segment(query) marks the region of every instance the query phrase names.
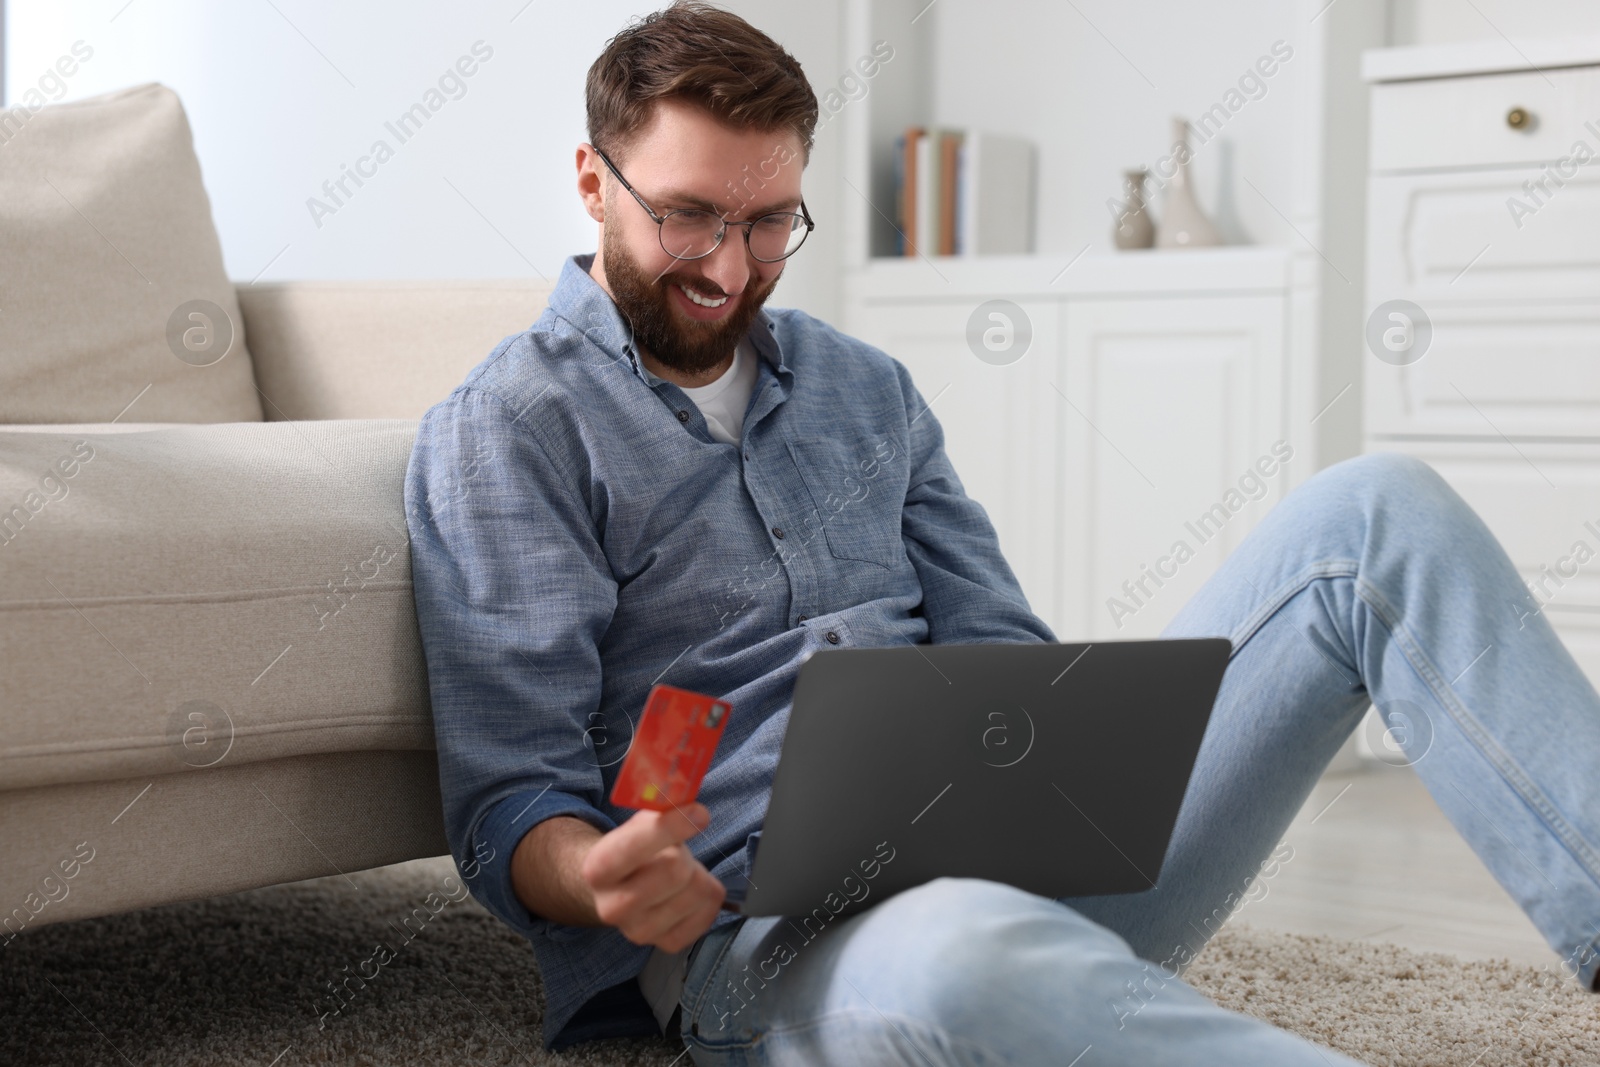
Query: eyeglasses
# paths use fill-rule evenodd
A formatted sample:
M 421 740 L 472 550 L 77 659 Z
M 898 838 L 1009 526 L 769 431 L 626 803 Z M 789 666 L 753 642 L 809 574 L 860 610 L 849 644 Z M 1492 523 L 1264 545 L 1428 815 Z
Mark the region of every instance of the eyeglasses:
M 681 209 L 658 215 L 620 173 L 605 153 L 596 147 L 595 151 L 611 171 L 658 225 L 661 247 L 676 259 L 693 260 L 706 257 L 719 246 L 729 226 L 743 226 L 748 251 L 760 262 L 776 262 L 785 259 L 798 249 L 815 226 L 802 199 L 800 203 L 801 213 L 774 212 L 741 222 L 728 221 L 712 211 L 700 209 Z

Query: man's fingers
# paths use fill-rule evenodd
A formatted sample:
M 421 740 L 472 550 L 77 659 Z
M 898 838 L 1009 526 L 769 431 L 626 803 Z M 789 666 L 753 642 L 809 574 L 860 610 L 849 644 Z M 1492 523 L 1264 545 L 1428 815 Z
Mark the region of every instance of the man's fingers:
M 582 874 L 593 887 L 612 886 L 622 881 L 664 849 L 684 841 L 706 827 L 710 818 L 709 810 L 702 804 L 695 802 L 681 808 L 665 812 L 639 811 L 620 826 L 603 836 L 590 850 L 583 863 Z
M 600 918 L 615 925 L 622 917 L 645 913 L 683 892 L 694 881 L 699 865 L 682 844 L 670 847 L 617 883 L 597 890 L 597 911 L 603 906 Z
M 720 903 L 726 892 L 720 881 L 708 873 L 696 872 L 693 885 L 649 911 L 623 932 L 637 944 L 655 944 L 669 951 L 676 951 L 690 944 L 711 927 L 720 911 Z
M 656 938 L 651 943 L 658 945 L 668 952 L 676 952 L 691 945 L 711 928 L 720 909 L 713 906 L 705 906 L 695 910 L 670 929 Z

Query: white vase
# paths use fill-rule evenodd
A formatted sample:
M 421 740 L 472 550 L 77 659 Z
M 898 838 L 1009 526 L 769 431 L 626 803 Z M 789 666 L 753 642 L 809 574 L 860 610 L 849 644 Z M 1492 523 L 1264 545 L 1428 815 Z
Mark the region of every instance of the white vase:
M 1217 246 L 1223 244 L 1221 234 L 1201 209 L 1194 195 L 1189 173 L 1189 122 L 1181 117 L 1173 117 L 1172 152 L 1177 165 L 1175 173 L 1166 187 L 1161 218 L 1157 227 L 1156 246 L 1160 248 L 1187 248 Z

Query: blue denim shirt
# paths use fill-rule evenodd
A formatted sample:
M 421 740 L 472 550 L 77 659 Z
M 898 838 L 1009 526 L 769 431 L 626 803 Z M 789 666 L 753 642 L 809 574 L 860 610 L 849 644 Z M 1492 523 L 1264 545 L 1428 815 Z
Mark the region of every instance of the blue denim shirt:
M 913 643 L 1054 641 L 1050 628 L 1030 611 L 983 507 L 967 496 L 943 449 L 941 427 L 900 362 L 797 309 L 763 310 L 749 335 L 762 361 L 738 446 L 715 440 L 687 394 L 641 365 L 616 306 L 590 275 L 587 255 L 568 258 L 544 312 L 528 331 L 506 338 L 420 424 L 405 483 L 415 599 L 428 672 L 448 842 L 475 898 L 534 945 L 545 991 L 544 1044 L 553 1049 L 600 1037 L 660 1032 L 635 980 L 651 951 L 610 928 L 569 927 L 530 913 L 513 893 L 509 861 L 521 837 L 544 819 L 569 814 L 607 831 L 632 815 L 607 800 L 648 690 L 659 681 L 729 701 L 732 712 L 698 799 L 711 810 L 710 827 L 687 842 L 694 855 L 726 885 L 743 886 L 751 841 L 762 825 L 799 666 L 816 649 Z

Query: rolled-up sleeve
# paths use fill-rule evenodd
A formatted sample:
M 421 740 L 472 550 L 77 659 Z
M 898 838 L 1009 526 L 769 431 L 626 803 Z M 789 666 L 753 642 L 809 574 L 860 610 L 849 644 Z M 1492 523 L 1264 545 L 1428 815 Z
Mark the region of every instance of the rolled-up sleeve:
M 510 859 L 519 841 L 535 824 L 556 815 L 574 815 L 605 831 L 616 822 L 598 807 L 603 798 L 602 774 L 587 732 L 597 719 L 601 693 L 600 643 L 616 608 L 617 586 L 573 472 L 556 467 L 529 418 L 490 393 L 464 386 L 426 413 L 420 424 L 404 483 L 414 595 L 428 675 L 447 839 L 468 886 L 485 907 L 522 934 L 560 936 L 558 925 L 529 912 L 512 891 Z
M 902 540 L 921 583 L 930 644 L 968 643 L 1053 642 L 1057 639 L 1047 624 L 1030 610 L 1020 584 L 1002 553 L 996 532 L 983 506 L 968 496 L 945 450 L 943 429 L 902 364 L 895 362 L 907 411 L 910 475 L 902 516 Z

